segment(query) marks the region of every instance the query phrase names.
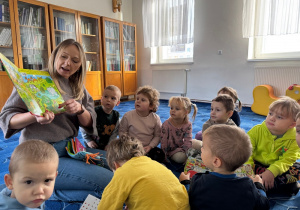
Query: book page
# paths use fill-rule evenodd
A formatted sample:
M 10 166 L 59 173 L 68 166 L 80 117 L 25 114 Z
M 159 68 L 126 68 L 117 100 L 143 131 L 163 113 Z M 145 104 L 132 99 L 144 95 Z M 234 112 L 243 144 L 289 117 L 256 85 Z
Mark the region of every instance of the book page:
M 47 110 L 56 114 L 66 111 L 62 108 L 58 108 L 60 104 L 64 102 L 64 101 L 61 95 L 51 77 L 47 71 L 33 70 L 23 69 L 19 69 L 10 61 L 6 57 L 0 53 L 0 58 L 4 68 L 8 74 L 19 94 L 22 99 L 26 105 L 28 109 L 32 114 L 40 116 Z
M 80 209 L 81 210 L 96 210 L 98 205 L 100 201 L 100 199 L 96 198 L 96 197 L 89 194 L 85 201 L 83 203 Z

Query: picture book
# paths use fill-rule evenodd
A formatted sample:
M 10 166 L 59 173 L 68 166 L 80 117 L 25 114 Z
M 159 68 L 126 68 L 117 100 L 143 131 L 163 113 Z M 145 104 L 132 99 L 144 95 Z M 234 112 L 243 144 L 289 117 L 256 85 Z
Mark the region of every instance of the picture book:
M 42 116 L 46 111 L 50 111 L 56 114 L 64 112 L 64 108 L 59 108 L 59 104 L 64 103 L 64 101 L 60 93 L 48 72 L 47 71 L 20 69 L 16 66 L 2 54 L 0 52 L 0 58 L 3 68 L 5 69 L 13 83 L 20 96 L 26 105 L 29 111 L 33 114 L 38 116 Z
M 194 176 L 197 173 L 205 173 L 206 171 L 210 171 L 204 164 L 201 158 L 197 157 L 188 157 L 184 168 L 184 172 L 188 172 L 190 173 L 190 177 Z M 236 170 L 235 172 L 238 177 L 244 177 L 248 175 L 254 175 L 252 168 L 250 164 L 243 164 L 242 166 L 237 169 Z
M 90 193 L 83 203 L 80 209 L 81 210 L 93 210 L 97 209 L 99 202 L 100 204 L 100 199 L 96 198 L 96 197 L 91 195 Z
M 78 138 L 75 137 L 69 141 L 68 142 L 66 149 L 69 156 L 75 159 L 84 161 L 88 164 L 92 163 L 93 164 L 101 166 L 104 166 L 105 159 L 107 159 L 102 155 L 104 154 L 94 153 L 88 152 L 86 149 L 78 139 Z

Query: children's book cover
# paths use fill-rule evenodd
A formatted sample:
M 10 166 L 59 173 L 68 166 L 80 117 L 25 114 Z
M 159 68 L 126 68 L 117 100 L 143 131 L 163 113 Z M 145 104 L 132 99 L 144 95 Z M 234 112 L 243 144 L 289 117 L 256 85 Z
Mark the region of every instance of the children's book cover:
M 34 70 L 20 69 L 16 66 L 2 54 L 0 52 L 0 59 L 3 66 L 12 81 L 20 96 L 26 105 L 29 111 L 33 114 L 38 116 L 42 116 L 46 111 L 50 111 L 56 114 L 64 112 L 64 108 L 59 108 L 59 104 L 64 103 L 64 101 L 61 95 L 51 77 L 47 71 Z
M 187 173 L 189 172 L 190 173 L 190 177 L 194 176 L 197 173 L 205 173 L 206 171 L 210 171 L 204 164 L 201 158 L 201 151 L 200 151 L 192 148 L 188 150 L 188 157 L 184 168 L 184 172 Z M 250 164 L 243 164 L 242 166 L 235 170 L 236 175 L 239 177 L 244 177 L 250 175 L 254 175 L 252 168 Z
M 184 168 L 184 172 L 188 172 L 190 173 L 190 177 L 194 176 L 197 173 L 205 173 L 206 171 L 210 171 L 204 164 L 202 160 L 202 159 L 192 157 L 188 157 L 187 161 Z M 250 176 L 254 175 L 252 168 L 250 164 L 243 164 L 242 166 L 237 169 L 236 168 L 235 174 L 239 177 L 245 177 L 249 175 Z

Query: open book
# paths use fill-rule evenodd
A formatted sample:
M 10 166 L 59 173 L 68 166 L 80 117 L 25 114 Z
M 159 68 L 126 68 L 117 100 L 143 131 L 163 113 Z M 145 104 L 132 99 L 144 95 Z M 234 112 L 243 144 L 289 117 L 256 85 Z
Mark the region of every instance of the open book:
M 185 165 L 184 170 L 185 173 L 190 173 L 190 178 L 191 178 L 197 173 L 205 173 L 206 171 L 210 171 L 204 164 L 201 157 L 201 151 L 194 149 L 193 150 L 192 148 L 188 150 L 188 158 Z M 250 164 L 243 164 L 242 166 L 235 170 L 235 174 L 239 177 L 245 177 L 249 175 L 250 176 L 254 175 L 254 173 Z
M 63 103 L 64 101 L 61 95 L 51 77 L 47 71 L 34 70 L 20 69 L 16 66 L 2 54 L 0 52 L 0 58 L 2 65 L 8 74 L 19 94 L 22 99 L 31 113 L 35 115 L 42 116 L 47 110 L 57 114 L 65 111 L 64 108 L 59 108 L 59 104 Z

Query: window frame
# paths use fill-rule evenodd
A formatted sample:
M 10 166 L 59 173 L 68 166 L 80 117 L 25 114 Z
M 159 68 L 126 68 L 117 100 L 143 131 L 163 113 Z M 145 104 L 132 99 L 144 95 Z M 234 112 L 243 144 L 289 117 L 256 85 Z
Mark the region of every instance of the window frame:
M 151 65 L 160 64 L 181 64 L 192 63 L 194 62 L 193 57 L 194 59 L 194 42 L 193 45 L 193 56 L 189 58 L 183 58 L 167 59 L 163 59 L 163 47 L 152 47 L 151 50 L 151 58 L 150 63 Z M 169 46 L 164 46 L 167 47 Z
M 266 53 L 262 53 L 263 47 L 263 41 L 264 37 L 262 36 L 258 37 L 251 37 L 249 38 L 248 53 L 248 60 L 251 61 L 255 61 L 259 60 L 263 61 L 274 60 L 300 60 L 300 46 L 298 52 L 284 52 Z

